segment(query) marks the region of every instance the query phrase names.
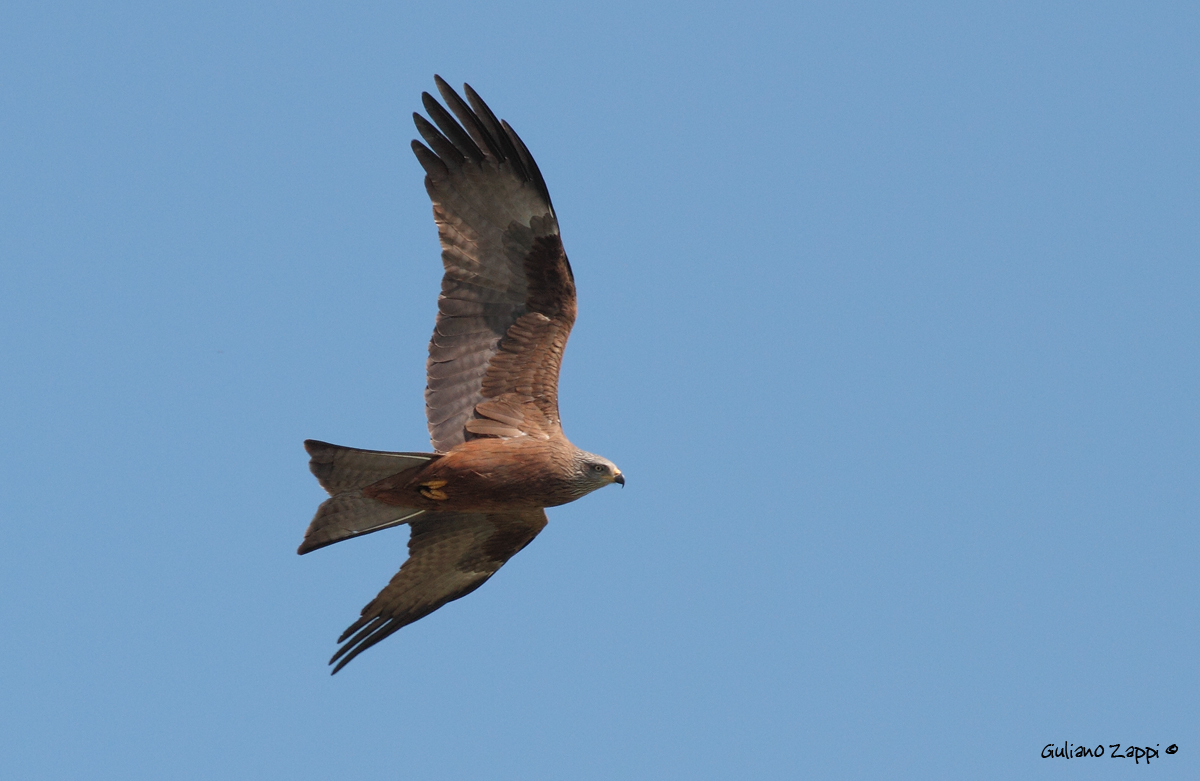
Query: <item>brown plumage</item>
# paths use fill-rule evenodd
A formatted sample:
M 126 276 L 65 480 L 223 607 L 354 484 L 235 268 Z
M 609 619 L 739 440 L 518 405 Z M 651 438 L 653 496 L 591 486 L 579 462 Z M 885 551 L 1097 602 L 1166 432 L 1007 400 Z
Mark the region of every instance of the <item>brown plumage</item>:
M 408 561 L 337 641 L 344 644 L 330 661 L 336 673 L 355 656 L 397 630 L 479 587 L 539 533 L 547 522 L 544 508 L 564 504 L 611 483 L 625 484 L 621 472 L 608 460 L 578 449 L 564 437 L 559 416 L 557 392 L 560 362 L 576 315 L 575 285 L 545 181 L 523 142 L 506 122 L 500 121 L 468 85 L 465 101 L 439 77 L 434 77 L 448 111 L 426 92 L 421 98 L 432 123 L 416 113 L 413 120 L 425 144 L 413 140 L 412 148 L 424 170 L 440 239 L 445 270 L 427 365 L 426 412 L 434 453 L 405 453 L 360 450 L 307 440 L 311 471 L 331 496 L 319 508 L 298 551 L 302 554 L 345 539 L 407 522 L 411 527 Z

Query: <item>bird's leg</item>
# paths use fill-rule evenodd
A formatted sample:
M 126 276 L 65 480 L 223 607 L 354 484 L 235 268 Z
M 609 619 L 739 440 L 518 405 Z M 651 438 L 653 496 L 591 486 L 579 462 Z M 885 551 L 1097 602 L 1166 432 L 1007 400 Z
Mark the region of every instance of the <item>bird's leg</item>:
M 428 499 L 441 501 L 449 498 L 447 494 L 441 490 L 447 483 L 447 480 L 432 480 L 419 484 L 419 489 L 422 496 Z

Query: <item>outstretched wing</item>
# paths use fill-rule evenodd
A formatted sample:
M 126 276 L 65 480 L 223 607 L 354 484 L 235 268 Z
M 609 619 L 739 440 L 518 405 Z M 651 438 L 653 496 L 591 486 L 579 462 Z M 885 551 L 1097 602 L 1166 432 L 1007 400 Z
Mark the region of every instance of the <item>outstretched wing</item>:
M 413 150 L 427 174 L 425 181 L 439 233 L 445 270 L 427 368 L 426 409 L 432 444 L 441 453 L 475 436 L 488 435 L 488 424 L 467 429 L 469 420 L 492 420 L 477 404 L 504 396 L 509 405 L 531 403 L 537 406 L 539 434 L 560 428 L 556 393 L 561 358 L 576 312 L 575 285 L 544 179 L 522 141 L 507 123 L 499 120 L 468 85 L 464 85 L 467 103 L 439 77 L 434 78 L 450 113 L 426 92 L 422 102 L 433 123 L 414 113 L 416 127 L 428 146 L 413 140 Z
M 360 618 L 343 633 L 338 642 L 345 643 L 330 660 L 336 673 L 358 654 L 405 626 L 470 593 L 487 581 L 504 563 L 527 545 L 548 523 L 543 509 L 518 513 L 445 513 L 429 514 L 410 524 L 409 558 L 390 582 L 363 610 Z

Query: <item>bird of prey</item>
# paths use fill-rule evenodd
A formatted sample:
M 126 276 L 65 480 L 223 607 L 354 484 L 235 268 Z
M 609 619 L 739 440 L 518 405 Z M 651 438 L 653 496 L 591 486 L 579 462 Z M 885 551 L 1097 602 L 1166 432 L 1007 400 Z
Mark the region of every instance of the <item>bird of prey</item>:
M 558 222 L 543 177 L 524 143 L 507 123 L 499 120 L 468 84 L 465 102 L 444 80 L 434 77 L 448 111 L 427 92 L 421 96 L 430 121 L 414 112 L 414 123 L 425 144 L 414 139 L 411 146 L 423 170 L 442 249 L 444 273 L 427 364 L 426 413 L 434 453 L 359 450 L 313 440 L 305 441 L 312 472 L 330 496 L 318 509 L 297 552 L 303 554 L 339 541 L 405 523 L 411 526 L 408 561 L 337 640 L 343 644 L 330 661 L 334 674 L 359 654 L 404 626 L 477 589 L 548 524 L 544 508 L 565 504 L 612 483 L 624 485 L 624 475 L 610 460 L 576 448 L 562 432 L 557 399 L 560 362 L 577 311 L 574 278 L 560 239 Z

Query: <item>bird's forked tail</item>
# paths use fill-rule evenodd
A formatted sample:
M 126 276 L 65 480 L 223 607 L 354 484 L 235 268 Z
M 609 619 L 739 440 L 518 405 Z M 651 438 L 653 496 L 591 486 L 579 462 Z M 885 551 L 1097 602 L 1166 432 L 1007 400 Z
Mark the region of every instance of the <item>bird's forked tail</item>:
M 364 450 L 339 446 L 315 440 L 308 440 L 303 444 L 310 455 L 310 470 L 332 497 L 320 505 L 297 552 L 301 554 L 347 539 L 405 523 L 423 514 L 424 510 L 387 504 L 365 496 L 362 489 L 376 482 L 406 472 L 419 470 L 439 455 L 428 453 L 407 453 Z

